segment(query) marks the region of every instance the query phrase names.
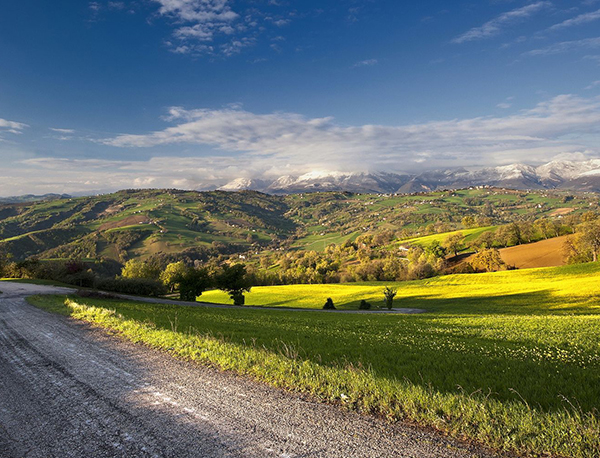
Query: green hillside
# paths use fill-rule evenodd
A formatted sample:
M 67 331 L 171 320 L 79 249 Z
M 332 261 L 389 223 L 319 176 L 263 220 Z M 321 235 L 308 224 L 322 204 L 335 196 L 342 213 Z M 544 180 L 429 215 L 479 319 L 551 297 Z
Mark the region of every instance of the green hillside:
M 159 254 L 194 253 L 194 256 L 271 251 L 281 248 L 322 251 L 329 245 L 355 240 L 358 235 L 386 231 L 393 233 L 394 241 L 408 240 L 418 244 L 428 243 L 422 237 L 440 238 L 441 233 L 460 230 L 469 237 L 474 238 L 492 226 L 518 220 L 534 220 L 541 217 L 567 218 L 572 215 L 599 208 L 596 195 L 571 196 L 563 193 L 515 191 L 495 189 L 470 189 L 450 192 L 408 195 L 386 195 L 339 193 L 335 192 L 276 196 L 247 191 L 233 193 L 168 190 L 127 190 L 105 195 L 0 205 L 0 249 L 18 260 L 34 256 L 42 259 L 63 258 L 113 259 L 122 262 L 131 258 L 144 258 Z M 465 228 L 463 221 L 466 216 L 472 218 L 478 228 Z

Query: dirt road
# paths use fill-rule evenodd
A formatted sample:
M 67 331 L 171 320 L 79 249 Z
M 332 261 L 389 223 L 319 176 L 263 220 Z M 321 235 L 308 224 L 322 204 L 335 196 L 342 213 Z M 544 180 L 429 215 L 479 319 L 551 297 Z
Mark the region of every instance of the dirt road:
M 288 457 L 386 457 L 487 457 L 492 455 L 446 439 L 437 434 L 402 425 L 392 426 L 380 420 L 343 411 L 338 407 L 317 403 L 300 395 L 281 391 L 224 372 L 177 360 L 166 354 L 127 342 L 81 323 L 36 309 L 25 302 L 24 296 L 33 293 L 68 292 L 49 287 L 0 282 L 0 309 L 0 456 L 4 458 L 127 457 Z

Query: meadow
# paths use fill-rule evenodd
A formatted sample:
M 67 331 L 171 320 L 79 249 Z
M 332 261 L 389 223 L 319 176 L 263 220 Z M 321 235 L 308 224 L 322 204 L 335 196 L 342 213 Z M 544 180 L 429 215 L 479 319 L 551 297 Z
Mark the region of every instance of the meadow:
M 448 232 L 412 238 L 400 241 L 399 243 L 403 245 L 405 244 L 423 246 L 421 247 L 426 247 L 430 245 L 434 242 L 443 243 L 445 239 L 452 235 L 461 233 L 464 237 L 464 244 L 475 240 L 483 233 L 493 231 L 498 227 L 496 226 L 487 226 L 485 227 L 481 227 Z
M 65 304 L 65 297 L 35 297 L 30 300 L 39 306 L 121 332 L 124 337 L 172 352 L 176 355 L 237 372 L 280 387 L 310 393 L 326 401 L 336 402 L 353 409 L 385 416 L 392 421 L 407 420 L 431 426 L 458 437 L 475 440 L 499 449 L 516 451 L 528 456 L 600 457 L 600 345 L 600 263 L 562 267 L 470 275 L 456 275 L 396 284 L 400 291 L 395 306 L 427 309 L 427 313 L 416 315 L 380 314 L 349 314 L 256 309 L 221 309 L 205 307 L 188 307 L 74 297 Z M 283 287 L 253 288 L 246 302 L 272 306 L 321 307 L 324 297 L 331 297 L 340 308 L 355 308 L 362 298 L 380 304 L 383 283 L 342 285 L 303 285 Z M 205 301 L 216 292 L 201 296 Z

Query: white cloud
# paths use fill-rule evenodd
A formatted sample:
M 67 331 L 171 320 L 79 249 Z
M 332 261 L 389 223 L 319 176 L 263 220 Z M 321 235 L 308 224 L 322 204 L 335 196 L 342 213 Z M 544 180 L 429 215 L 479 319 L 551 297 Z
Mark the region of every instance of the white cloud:
M 551 26 L 548 30 L 553 31 L 584 24 L 595 21 L 600 19 L 600 10 L 597 11 L 585 13 Z
M 136 187 L 150 187 L 192 189 L 213 189 L 229 180 L 229 176 L 238 176 L 244 173 L 234 158 L 204 158 L 200 160 L 196 158 L 174 157 L 157 157 L 140 161 L 88 159 L 47 158 L 7 159 L 8 167 L 3 167 L 4 176 L 0 177 L 0 195 L 15 195 L 29 193 L 38 193 L 55 192 L 76 194 L 111 191 Z
M 377 59 L 368 59 L 366 60 L 360 61 L 355 63 L 353 66 L 353 67 L 372 66 L 373 66 L 379 63 Z
M 21 134 L 23 130 L 29 127 L 27 124 L 22 123 L 8 120 L 0 118 L 0 132 L 6 132 L 14 134 Z
M 55 128 L 49 128 L 49 130 L 59 133 L 67 134 L 71 134 L 75 133 L 75 130 L 73 129 Z
M 178 54 L 220 54 L 228 56 L 239 53 L 243 49 L 255 44 L 258 27 L 258 22 L 249 14 L 241 14 L 233 10 L 232 2 L 228 0 L 152 0 L 160 5 L 158 13 L 165 17 L 173 19 L 176 28 L 173 32 L 174 40 L 166 42 L 171 52 Z M 277 26 L 285 25 L 278 21 Z M 255 9 L 253 14 L 259 14 Z
M 374 125 L 344 126 L 338 124 L 331 118 L 309 118 L 293 113 L 256 114 L 239 109 L 199 110 L 171 109 L 169 119 L 176 124 L 163 130 L 141 135 L 125 134 L 102 140 L 103 144 L 125 148 L 145 148 L 178 144 L 205 145 L 236 155 L 239 165 L 252 168 L 289 167 L 296 169 L 321 167 L 326 169 L 368 167 L 400 170 L 413 168 L 474 165 L 487 165 L 519 161 L 524 157 L 533 162 L 542 162 L 554 154 L 597 148 L 600 131 L 600 97 L 585 99 L 570 95 L 563 95 L 539 104 L 535 108 L 504 117 L 483 117 L 397 126 Z M 427 158 L 426 163 L 419 166 L 419 159 Z
M 600 48 L 600 37 L 593 38 L 590 38 L 578 40 L 558 42 L 546 47 L 529 51 L 523 54 L 523 56 L 537 56 L 552 55 L 580 49 L 593 49 Z
M 499 34 L 503 29 L 528 18 L 534 14 L 546 8 L 550 7 L 552 3 L 548 1 L 540 1 L 527 5 L 502 14 L 479 27 L 473 28 L 452 40 L 453 43 L 457 44 L 489 38 Z
M 173 16 L 183 21 L 190 22 L 204 23 L 227 22 L 237 19 L 240 16 L 232 10 L 228 3 L 228 0 L 153 0 L 161 5 L 159 11 L 160 14 Z
M 600 80 L 598 80 L 593 82 L 584 89 L 589 90 L 596 88 L 596 87 L 600 87 Z

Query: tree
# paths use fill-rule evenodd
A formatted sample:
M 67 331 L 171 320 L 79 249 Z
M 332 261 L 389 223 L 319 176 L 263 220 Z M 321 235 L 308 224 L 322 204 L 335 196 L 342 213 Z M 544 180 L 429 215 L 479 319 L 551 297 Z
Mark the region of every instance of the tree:
M 593 262 L 597 262 L 600 251 L 600 220 L 596 219 L 591 221 L 585 222 L 579 226 L 577 240 L 581 248 L 591 253 Z
M 180 262 L 171 263 L 167 265 L 163 272 L 160 273 L 160 279 L 163 283 L 169 290 L 172 294 L 179 286 L 179 282 L 181 277 L 185 275 L 187 269 L 183 261 L 178 261 Z
M 558 236 L 558 228 L 555 222 L 545 218 L 535 221 L 534 226 L 542 236 L 546 239 L 553 237 Z
M 397 288 L 388 287 L 386 286 L 383 291 L 385 303 L 386 303 L 386 307 L 390 310 L 392 309 L 393 305 L 394 298 L 396 297 L 397 293 Z
M 518 225 L 520 232 L 521 238 L 523 239 L 529 243 L 531 243 L 535 233 L 533 224 L 531 222 L 527 221 L 523 221 L 518 223 Z
M 195 302 L 197 297 L 201 295 L 204 291 L 212 285 L 211 279 L 207 269 L 203 268 L 188 268 L 180 274 L 174 281 L 179 284 L 180 299 L 184 301 L 190 301 Z
M 465 228 L 471 228 L 476 227 L 476 223 L 477 225 L 475 218 L 472 216 L 464 216 L 466 217 L 462 218 L 462 223 Z
M 516 223 L 512 223 L 508 225 L 500 226 L 495 232 L 495 238 L 499 245 L 504 246 L 508 246 L 517 245 L 522 243 L 522 239 L 521 232 L 519 227 Z
M 495 240 L 494 231 L 487 231 L 480 234 L 474 241 L 469 244 L 475 251 L 479 251 L 483 249 L 490 249 L 493 245 Z
M 441 245 L 439 241 L 435 240 L 433 240 L 425 249 L 426 254 L 435 258 L 444 258 L 446 254 L 446 249 Z
M 490 272 L 502 270 L 506 270 L 506 264 L 502 259 L 498 250 L 496 249 L 485 249 L 474 255 L 470 262 L 473 268 L 477 271 L 486 271 Z
M 464 247 L 464 236 L 462 232 L 458 232 L 458 233 L 447 236 L 441 245 L 448 251 L 454 253 L 454 256 L 457 256 L 459 251 L 461 251 Z
M 124 278 L 132 278 L 153 279 L 157 279 L 159 276 L 159 270 L 155 267 L 147 263 L 140 260 L 132 259 L 127 261 L 125 265 L 122 270 L 121 275 Z
M 221 270 L 217 275 L 215 279 L 215 283 L 218 288 L 228 293 L 230 297 L 233 301 L 234 305 L 244 305 L 245 301 L 244 292 L 249 292 L 252 286 L 246 272 L 246 267 L 242 264 L 237 264 L 232 266 L 224 265 Z

